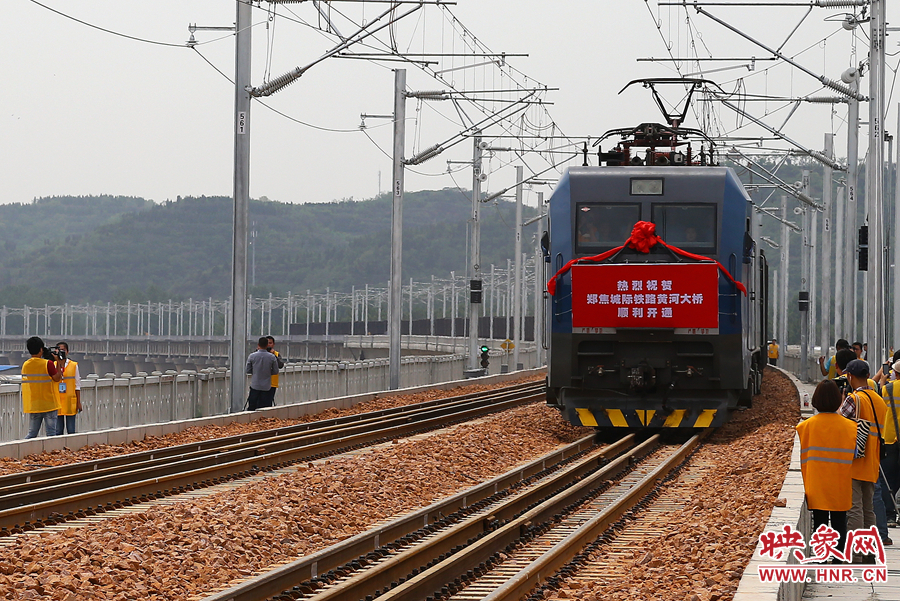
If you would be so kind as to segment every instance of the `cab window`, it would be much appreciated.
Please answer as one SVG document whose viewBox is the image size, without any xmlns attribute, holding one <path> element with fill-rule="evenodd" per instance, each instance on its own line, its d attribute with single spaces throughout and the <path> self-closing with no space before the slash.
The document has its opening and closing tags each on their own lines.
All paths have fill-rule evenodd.
<svg viewBox="0 0 900 601">
<path fill-rule="evenodd" d="M 654 204 L 652 208 L 652 220 L 656 225 L 657 234 L 668 244 L 694 252 L 701 251 L 715 254 L 717 245 L 716 235 L 717 229 L 716 205 L 706 204 Z"/>
<path fill-rule="evenodd" d="M 639 203 L 599 204 L 589 204 L 585 203 L 576 205 L 575 225 L 576 229 L 576 254 L 596 254 L 623 245 L 630 235 L 635 223 L 641 220 L 641 207 Z"/>
</svg>

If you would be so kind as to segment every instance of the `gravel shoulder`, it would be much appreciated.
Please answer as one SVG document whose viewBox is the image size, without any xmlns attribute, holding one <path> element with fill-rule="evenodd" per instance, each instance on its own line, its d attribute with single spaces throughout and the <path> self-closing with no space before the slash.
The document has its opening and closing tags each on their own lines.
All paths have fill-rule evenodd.
<svg viewBox="0 0 900 601">
<path fill-rule="evenodd" d="M 148 436 L 141 440 L 117 445 L 94 445 L 78 449 L 65 449 L 26 456 L 22 460 L 0 456 L 0 475 L 23 472 L 47 467 L 87 461 L 186 444 L 320 420 L 340 417 L 408 405 L 455 396 L 496 389 L 519 383 L 543 380 L 544 375 L 535 375 L 512 380 L 501 384 L 489 385 L 478 384 L 462 386 L 447 390 L 433 390 L 403 395 L 382 397 L 363 402 L 346 409 L 331 408 L 317 414 L 304 416 L 297 419 L 264 418 L 248 423 L 233 423 L 223 426 L 211 425 L 190 427 L 180 432 L 158 437 Z"/>
<path fill-rule="evenodd" d="M 307 555 L 362 531 L 380 521 L 417 508 L 509 470 L 591 432 L 565 423 L 556 411 L 541 404 L 532 404 L 418 439 L 402 439 L 368 453 L 303 466 L 294 473 L 277 476 L 226 493 L 111 519 L 88 527 L 21 537 L 11 546 L 0 549 L 0 587 L 10 599 L 48 599 L 68 601 L 145 599 L 149 600 L 184 599 L 283 562 Z"/>
</svg>

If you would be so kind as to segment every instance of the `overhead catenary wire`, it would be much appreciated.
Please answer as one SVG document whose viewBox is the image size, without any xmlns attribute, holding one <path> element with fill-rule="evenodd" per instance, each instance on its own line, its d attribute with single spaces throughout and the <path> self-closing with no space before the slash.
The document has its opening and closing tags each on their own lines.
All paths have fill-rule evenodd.
<svg viewBox="0 0 900 601">
<path fill-rule="evenodd" d="M 184 48 L 188 47 L 186 43 L 175 43 L 165 42 L 138 37 L 113 30 L 88 22 L 56 9 L 36 0 L 29 0 L 34 4 L 59 15 L 65 18 L 86 26 L 112 35 L 139 42 L 166 47 Z"/>
<path fill-rule="evenodd" d="M 356 133 L 359 128 L 350 129 L 328 128 L 303 121 L 274 108 L 258 98 L 252 99 L 267 109 L 295 123 L 317 130 L 336 133 Z M 211 67 L 224 78 L 233 85 L 234 83 L 233 79 L 226 74 L 214 64 L 195 47 L 192 49 Z M 382 127 L 382 124 L 377 126 L 371 126 L 374 128 Z"/>
<path fill-rule="evenodd" d="M 841 26 L 836 28 L 797 51 L 790 53 L 785 50 L 781 56 L 761 57 L 755 57 L 761 59 L 777 59 L 776 64 L 761 70 L 757 70 L 737 78 L 723 82 L 722 86 L 734 83 L 736 87 L 731 95 L 741 98 L 736 104 L 743 111 L 747 111 L 747 107 L 743 105 L 753 97 L 761 99 L 769 97 L 776 101 L 784 102 L 788 100 L 784 95 L 770 94 L 750 94 L 745 88 L 744 82 L 752 78 L 767 77 L 771 70 L 789 68 L 797 64 L 792 60 L 818 47 L 823 50 L 823 58 L 826 42 L 839 33 L 847 31 Z M 696 20 L 687 18 L 685 26 L 696 39 L 691 39 L 689 51 L 679 55 L 690 61 L 686 56 L 694 50 L 698 50 L 701 42 L 705 50 L 709 50 L 696 28 Z M 746 118 L 741 114 L 736 114 L 735 118 L 738 120 L 734 128 L 713 127 L 719 132 L 713 136 L 719 138 L 730 133 L 755 124 L 746 122 Z M 717 120 L 718 111 L 713 111 L 711 107 L 719 102 L 721 94 L 717 93 L 706 98 L 702 98 L 701 102 L 708 107 L 704 113 Z M 830 97 L 813 97 L 814 91 L 810 90 L 805 94 L 795 95 L 802 98 L 802 102 L 817 103 L 815 102 L 827 103 L 836 100 Z M 764 100 L 767 105 L 762 112 L 764 117 L 777 112 L 786 108 L 796 110 L 796 105 L 781 104 L 773 109 L 768 106 L 769 100 Z M 845 126 L 847 121 L 832 109 L 829 112 L 829 117 L 833 120 L 831 130 Z M 679 69 L 680 65 L 675 61 L 675 57 L 671 51 L 674 46 L 675 38 L 670 36 L 669 40 L 663 39 L 674 68 Z M 688 6 L 695 7 L 695 3 L 666 3 L 670 6 L 677 6 L 681 10 L 686 10 Z M 663 32 L 661 21 L 653 21 L 658 31 Z M 752 43 L 765 48 L 769 48 L 758 41 L 748 38 Z M 791 38 L 791 35 L 778 48 L 779 52 Z M 824 88 L 828 82 L 819 81 L 820 85 Z M 718 57 L 695 57 L 699 60 Z M 857 33 L 856 29 L 852 31 L 854 40 Z M 793 69 L 791 75 L 791 82 L 793 86 Z M 725 24 L 728 29 L 734 29 Z M 784 125 L 778 128 L 780 132 Z M 817 75 L 815 79 L 822 79 Z M 795 32 L 799 26 L 794 27 Z M 768 78 L 766 87 L 768 91 Z M 738 35 L 744 35 L 738 31 Z M 795 101 L 799 98 L 791 98 Z M 697 11 L 704 14 L 702 10 Z M 711 20 L 716 20 L 714 16 Z"/>
<path fill-rule="evenodd" d="M 477 98 L 473 97 L 473 93 L 467 93 L 456 90 L 451 90 L 450 94 L 457 94 L 462 101 L 481 106 L 478 110 L 484 110 L 484 103 L 499 102 L 505 102 L 509 104 L 515 104 L 515 100 L 508 100 L 501 98 Z M 478 50 L 483 47 L 479 41 L 474 36 L 466 35 L 467 32 L 458 20 L 452 20 L 453 27 L 463 32 L 463 36 L 469 48 Z M 394 40 L 387 45 L 388 51 L 393 51 L 398 41 Z M 366 45 L 370 47 L 373 47 L 384 42 L 374 38 L 371 44 Z M 421 121 L 417 121 L 418 133 L 416 137 L 418 140 L 421 135 Z M 493 53 L 486 51 L 482 54 L 494 56 L 506 56 L 501 53 Z M 462 108 L 457 103 L 457 109 L 461 116 L 465 114 L 458 109 Z M 552 128 L 558 127 L 552 122 L 547 127 Z M 427 65 L 420 65 L 420 68 L 425 67 L 428 72 Z M 350 17 L 344 13 L 338 13 L 348 18 Z M 508 63 L 504 63 L 502 67 L 508 67 Z M 471 127 L 471 123 L 477 123 L 473 119 L 468 127 Z M 389 29 L 392 31 L 397 28 L 393 26 Z M 430 54 L 423 51 L 422 55 Z M 508 127 L 503 128 L 508 132 Z M 544 91 L 548 90 L 545 85 Z M 446 6 L 441 7 L 446 10 Z M 419 22 L 422 21 L 420 16 Z M 367 24 L 371 24 L 370 20 Z M 405 60 L 409 60 L 407 56 Z M 522 84 L 518 84 L 520 88 Z M 371 57 L 375 59 L 378 57 Z"/>
<path fill-rule="evenodd" d="M 552 89 L 529 77 L 508 63 L 507 58 L 521 55 L 492 52 L 453 15 L 446 5 L 435 2 L 444 12 L 443 26 L 448 25 L 463 40 L 463 47 L 499 59 L 489 63 L 494 75 L 482 80 L 495 85 L 484 85 L 472 90 L 460 89 L 453 80 L 437 77 L 450 84 L 448 93 L 455 98 L 453 105 L 460 120 L 457 124 L 466 131 L 476 124 L 488 122 L 492 128 L 499 126 L 499 135 L 514 135 L 520 137 L 519 158 L 523 160 L 526 153 L 533 152 L 548 158 L 557 151 L 541 148 L 549 142 L 547 136 L 529 134 L 545 131 L 560 132 L 558 125 L 548 115 L 546 105 L 551 104 L 540 98 Z M 251 8 L 264 11 L 264 18 L 246 27 L 247 29 L 266 24 L 267 28 L 265 79 L 271 81 L 270 75 L 275 42 L 276 24 L 279 19 L 314 29 L 326 37 L 337 35 L 338 29 L 331 24 L 323 31 L 298 16 L 281 2 L 275 2 L 264 8 L 261 4 L 243 0 Z M 187 47 L 193 49 L 202 60 L 228 82 L 233 84 L 233 80 L 201 51 L 198 47 L 234 38 L 234 32 L 208 40 L 179 43 L 161 42 L 104 28 L 64 13 L 36 0 L 32 0 L 34 4 L 89 27 L 131 40 L 171 47 Z M 302 126 L 326 132 L 353 133 L 359 129 L 324 127 L 295 117 L 255 98 L 257 102 L 274 113 Z M 530 107 L 520 108 L 518 100 L 504 97 L 504 93 L 524 93 L 530 95 L 537 92 L 537 97 L 531 102 L 540 107 L 540 112 L 530 113 Z M 353 42 L 361 46 L 376 49 L 384 42 L 376 38 L 370 40 L 357 37 Z M 487 118 L 468 118 L 462 104 L 474 107 Z M 513 110 L 490 111 L 490 107 L 504 104 L 511 105 Z M 413 34 L 425 29 L 425 22 L 421 17 Z M 364 20 L 359 32 L 372 25 L 375 19 Z M 419 175 L 435 177 L 444 173 L 433 174 L 411 171 Z M 436 69 L 426 69 L 427 65 L 418 65 L 433 76 Z M 524 112 L 522 120 L 513 121 L 512 116 Z M 501 169 L 513 162 L 501 161 Z M 409 2 L 416 7 L 429 3 Z M 407 62 L 414 62 L 408 57 L 398 57 Z M 427 54 L 423 38 L 422 55 Z M 392 5 L 393 12 L 397 10 L 398 3 Z M 345 14 L 335 10 L 335 14 Z"/>
</svg>

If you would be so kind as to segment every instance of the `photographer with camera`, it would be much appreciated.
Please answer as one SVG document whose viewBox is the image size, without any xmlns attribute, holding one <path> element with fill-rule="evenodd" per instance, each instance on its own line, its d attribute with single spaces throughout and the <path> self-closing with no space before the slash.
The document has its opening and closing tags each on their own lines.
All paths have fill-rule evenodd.
<svg viewBox="0 0 900 601">
<path fill-rule="evenodd" d="M 55 354 L 57 361 L 57 368 L 62 374 L 62 380 L 58 388 L 59 402 L 60 406 L 58 412 L 57 436 L 65 433 L 76 434 L 76 416 L 82 409 L 80 397 L 80 374 L 77 362 L 72 361 L 68 356 L 69 350 L 67 343 L 61 340 L 51 352 Z"/>
<path fill-rule="evenodd" d="M 879 386 L 883 386 L 890 381 L 894 380 L 896 378 L 896 374 L 892 370 L 892 365 L 900 359 L 900 350 L 894 352 L 892 358 L 886 359 L 873 379 L 878 383 Z"/>
<path fill-rule="evenodd" d="M 843 372 L 849 363 L 856 359 L 856 354 L 848 347 L 837 351 L 833 358 L 832 365 L 835 373 L 834 380 L 841 390 L 843 399 L 853 390 L 849 382 L 848 375 Z M 869 380 L 869 384 L 874 390 L 876 387 L 876 382 Z"/>
<path fill-rule="evenodd" d="M 43 422 L 46 436 L 55 436 L 57 428 L 59 402 L 58 385 L 62 380 L 62 375 L 56 365 L 55 358 L 45 346 L 41 337 L 33 336 L 26 341 L 26 347 L 31 357 L 21 367 L 23 412 L 29 416 L 29 426 L 26 439 L 36 438 Z"/>
<path fill-rule="evenodd" d="M 853 460 L 851 469 L 852 479 L 852 507 L 848 515 L 848 530 L 854 530 L 876 526 L 876 517 L 874 503 L 875 484 L 880 474 L 880 444 L 885 428 L 886 404 L 878 393 L 871 389 L 870 372 L 868 364 L 861 359 L 854 359 L 847 364 L 843 370 L 847 377 L 852 390 L 845 398 L 840 408 L 840 414 L 857 422 L 865 422 L 868 427 L 868 434 L 862 442 L 864 448 Z M 860 432 L 865 433 L 865 429 L 860 428 Z"/>
</svg>

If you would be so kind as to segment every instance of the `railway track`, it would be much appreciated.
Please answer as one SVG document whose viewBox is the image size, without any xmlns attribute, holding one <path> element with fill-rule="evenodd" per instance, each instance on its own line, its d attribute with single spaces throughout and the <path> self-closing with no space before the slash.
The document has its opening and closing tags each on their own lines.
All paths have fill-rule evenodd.
<svg viewBox="0 0 900 601">
<path fill-rule="evenodd" d="M 488 599 L 521 599 L 560 570 L 566 575 L 584 549 L 650 494 L 699 444 L 702 434 L 681 445 L 662 445 L 657 435 L 639 443 L 633 434 L 605 447 L 590 446 L 590 436 L 521 469 L 361 534 L 329 548 L 197 600 L 214 601 L 259 601 L 263 599 L 319 601 L 420 601 Z"/>
<path fill-rule="evenodd" d="M 486 392 L 470 394 L 395 408 L 138 453 L 8 475 L 0 477 L 0 537 L 6 537 L 37 529 L 230 481 L 284 468 L 294 463 L 312 460 L 447 426 L 543 399 L 543 385 L 528 383 Z"/>
</svg>

